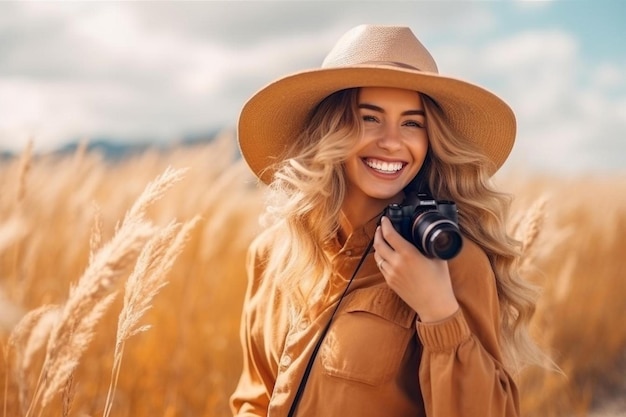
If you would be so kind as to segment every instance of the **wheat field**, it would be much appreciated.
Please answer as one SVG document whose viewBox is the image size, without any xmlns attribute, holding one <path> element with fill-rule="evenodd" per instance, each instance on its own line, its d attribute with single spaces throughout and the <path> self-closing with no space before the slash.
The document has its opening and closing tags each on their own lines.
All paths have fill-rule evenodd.
<svg viewBox="0 0 626 417">
<path fill-rule="evenodd" d="M 226 132 L 208 144 L 173 148 L 165 152 L 154 149 L 113 163 L 82 146 L 71 156 L 33 155 L 30 146 L 19 157 L 0 163 L 0 335 L 3 357 L 0 368 L 2 415 L 6 417 L 43 416 L 173 416 L 216 417 L 229 415 L 228 400 L 240 372 L 239 320 L 245 284 L 244 259 L 247 246 L 257 232 L 263 194 L 239 157 L 232 135 Z M 524 276 L 544 289 L 533 324 L 533 333 L 564 372 L 560 373 L 530 367 L 518 375 L 524 416 L 626 416 L 626 362 L 626 271 L 622 253 L 626 243 L 626 176 L 544 177 L 510 173 L 496 181 L 515 196 L 510 222 L 512 234 L 527 243 L 521 268 Z"/>
</svg>

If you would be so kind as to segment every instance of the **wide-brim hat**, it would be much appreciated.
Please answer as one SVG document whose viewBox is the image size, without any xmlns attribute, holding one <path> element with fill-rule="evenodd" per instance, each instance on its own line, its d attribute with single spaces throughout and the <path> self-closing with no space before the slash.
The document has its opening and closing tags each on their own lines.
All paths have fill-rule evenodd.
<svg viewBox="0 0 626 417">
<path fill-rule="evenodd" d="M 426 94 L 438 103 L 451 127 L 463 137 L 478 147 L 493 164 L 491 175 L 501 167 L 513 147 L 516 131 L 516 119 L 510 107 L 501 99 L 484 88 L 460 79 L 439 75 L 435 60 L 407 26 L 361 25 L 347 32 L 337 43 L 324 60 L 321 68 L 302 71 L 281 78 L 262 88 L 245 103 L 240 114 L 238 125 L 238 138 L 241 154 L 253 172 L 265 183 L 271 183 L 276 163 L 284 157 L 286 151 L 304 129 L 312 111 L 324 98 L 340 90 L 357 87 L 389 87 L 413 90 Z"/>
</svg>

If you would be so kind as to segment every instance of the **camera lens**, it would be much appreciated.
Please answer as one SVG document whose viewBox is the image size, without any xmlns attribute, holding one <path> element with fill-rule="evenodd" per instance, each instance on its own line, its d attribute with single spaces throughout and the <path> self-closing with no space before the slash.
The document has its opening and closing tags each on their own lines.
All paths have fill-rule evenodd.
<svg viewBox="0 0 626 417">
<path fill-rule="evenodd" d="M 453 258 L 459 251 L 462 245 L 462 240 L 460 235 L 457 230 L 445 230 L 447 227 L 439 227 L 432 235 L 432 237 L 428 243 L 430 246 L 428 250 L 439 258 L 447 260 Z"/>
<path fill-rule="evenodd" d="M 459 230 L 457 226 L 454 222 L 442 215 L 437 211 L 427 211 L 418 216 L 413 223 L 413 239 L 415 246 L 427 256 L 433 258 L 438 258 L 446 260 L 452 258 L 458 254 L 462 246 L 462 238 Z"/>
</svg>

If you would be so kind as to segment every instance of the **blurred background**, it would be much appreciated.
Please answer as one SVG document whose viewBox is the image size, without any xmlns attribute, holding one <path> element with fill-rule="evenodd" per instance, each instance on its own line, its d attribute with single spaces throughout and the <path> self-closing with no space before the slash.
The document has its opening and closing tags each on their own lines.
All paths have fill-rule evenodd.
<svg viewBox="0 0 626 417">
<path fill-rule="evenodd" d="M 247 98 L 265 84 L 287 73 L 318 66 L 335 41 L 348 29 L 361 23 L 408 24 L 434 55 L 442 74 L 475 81 L 503 97 L 514 108 L 519 120 L 519 137 L 507 167 L 563 173 L 612 170 L 624 167 L 626 116 L 626 2 L 621 0 L 469 1 L 275 1 L 137 2 L 0 2 L 0 150 L 19 152 L 30 138 L 38 151 L 48 151 L 81 139 L 119 144 L 180 142 L 205 138 L 217 130 L 235 125 L 239 110 Z"/>
</svg>

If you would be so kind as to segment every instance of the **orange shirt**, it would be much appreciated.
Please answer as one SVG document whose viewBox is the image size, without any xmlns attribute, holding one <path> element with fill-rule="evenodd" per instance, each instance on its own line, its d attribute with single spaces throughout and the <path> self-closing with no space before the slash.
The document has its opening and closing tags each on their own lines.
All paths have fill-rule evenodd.
<svg viewBox="0 0 626 417">
<path fill-rule="evenodd" d="M 466 239 L 461 254 L 448 262 L 453 288 L 461 308 L 449 318 L 435 323 L 421 323 L 414 312 L 386 284 L 375 263 L 373 253 L 369 254 L 342 302 L 317 356 L 297 411 L 296 416 L 427 417 L 510 417 L 519 415 L 519 403 L 516 385 L 501 365 L 502 356 L 498 340 L 499 310 L 494 275 L 485 253 L 474 243 Z M 234 416 L 258 416 L 283 417 L 287 415 L 311 353 L 334 308 L 334 304 L 327 307 L 314 320 L 294 322 L 286 296 L 282 297 L 271 279 L 261 280 L 264 252 L 253 246 L 248 257 L 249 281 L 242 318 L 243 370 L 239 383 L 230 400 Z M 337 242 L 330 250 L 336 272 L 333 288 L 339 298 L 375 230 L 376 221 L 350 234 L 342 248 Z"/>
</svg>

